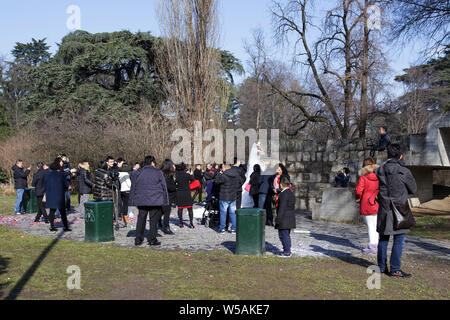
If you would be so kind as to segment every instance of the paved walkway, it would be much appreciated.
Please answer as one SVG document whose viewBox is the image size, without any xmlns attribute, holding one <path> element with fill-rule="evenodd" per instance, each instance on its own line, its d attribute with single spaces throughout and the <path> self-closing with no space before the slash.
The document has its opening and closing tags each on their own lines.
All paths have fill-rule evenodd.
<svg viewBox="0 0 450 320">
<path fill-rule="evenodd" d="M 328 256 L 339 257 L 362 256 L 361 249 L 367 245 L 367 232 L 365 227 L 348 224 L 321 222 L 314 222 L 305 214 L 300 212 L 297 216 L 297 230 L 311 232 L 291 233 L 293 255 L 300 257 L 319 257 Z M 200 219 L 196 219 L 196 229 L 179 228 L 177 215 L 175 208 L 171 214 L 171 228 L 175 235 L 165 235 L 159 230 L 161 245 L 157 250 L 184 250 L 188 251 L 211 250 L 229 250 L 234 253 L 236 236 L 228 233 L 224 234 L 219 234 L 216 229 L 206 228 L 200 224 Z M 404 254 L 417 254 L 436 257 L 450 260 L 450 241 L 443 241 L 407 236 Z M 0 224 L 37 236 L 56 237 L 56 234 L 49 231 L 48 226 L 43 223 L 33 223 L 34 215 L 25 215 L 21 216 L 14 216 L 0 217 Z M 61 239 L 80 241 L 84 241 L 84 221 L 78 212 L 77 207 L 75 212 L 68 216 L 73 231 L 62 234 Z M 127 227 L 115 232 L 116 244 L 126 247 L 134 247 L 136 218 Z M 266 227 L 265 234 L 267 255 L 278 254 L 282 248 L 277 231 L 272 227 Z M 204 210 L 197 208 L 196 217 Z M 57 227 L 62 228 L 62 225 L 58 219 Z M 187 219 L 187 211 L 184 218 Z M 186 226 L 189 221 L 185 220 Z"/>
</svg>

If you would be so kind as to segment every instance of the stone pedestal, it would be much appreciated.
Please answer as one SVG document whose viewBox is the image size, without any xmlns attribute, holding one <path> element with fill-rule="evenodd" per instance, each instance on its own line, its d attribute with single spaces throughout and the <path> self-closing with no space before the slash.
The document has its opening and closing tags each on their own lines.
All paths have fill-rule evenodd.
<svg viewBox="0 0 450 320">
<path fill-rule="evenodd" d="M 312 220 L 324 220 L 340 222 L 358 222 L 360 219 L 359 208 L 359 204 L 356 202 L 354 193 L 352 189 L 344 188 L 329 188 L 324 190 L 322 198 L 322 203 L 317 203 L 312 209 Z"/>
</svg>

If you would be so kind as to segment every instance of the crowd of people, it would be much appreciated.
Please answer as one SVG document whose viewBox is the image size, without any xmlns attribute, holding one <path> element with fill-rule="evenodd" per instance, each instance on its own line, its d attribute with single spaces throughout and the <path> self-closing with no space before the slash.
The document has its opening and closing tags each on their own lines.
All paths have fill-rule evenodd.
<svg viewBox="0 0 450 320">
<path fill-rule="evenodd" d="M 220 215 L 219 233 L 226 233 L 229 218 L 231 225 L 228 232 L 236 234 L 236 210 L 241 207 L 243 190 L 246 190 L 253 200 L 253 207 L 266 210 L 266 225 L 276 227 L 283 249 L 282 257 L 292 256 L 290 234 L 291 230 L 296 228 L 295 209 L 295 198 L 290 177 L 286 168 L 281 162 L 277 165 L 275 174 L 269 175 L 263 173 L 259 164 L 254 164 L 252 172 L 245 186 L 247 166 L 235 159 L 234 164 L 208 164 L 204 171 L 201 165 L 196 165 L 194 172 L 183 163 L 175 164 L 169 159 L 164 160 L 159 169 L 154 156 L 147 156 L 142 163 L 136 163 L 131 168 L 123 158 L 115 159 L 110 156 L 100 163 L 92 181 L 89 161 L 80 162 L 77 169 L 72 169 L 66 155 L 60 155 L 48 166 L 44 163 L 37 163 L 37 171 L 33 177 L 32 185 L 35 189 L 38 205 L 37 223 L 42 218 L 49 224 L 51 232 L 57 230 L 54 224 L 55 216 L 59 213 L 65 231 L 71 231 L 67 221 L 67 214 L 70 210 L 70 195 L 72 178 L 77 177 L 79 202 L 81 213 L 84 217 L 84 203 L 88 201 L 92 192 L 95 201 L 118 201 L 119 218 L 129 221 L 129 206 L 138 207 L 135 246 L 143 244 L 147 218 L 150 225 L 149 245 L 156 246 L 162 244 L 156 238 L 158 226 L 167 235 L 173 235 L 170 226 L 170 215 L 172 208 L 177 208 L 179 227 L 185 228 L 183 213 L 186 208 L 189 219 L 188 228 L 195 229 L 193 209 L 195 199 L 202 203 L 203 190 L 206 190 L 206 203 L 214 198 L 219 199 Z M 412 225 L 401 224 L 396 213 L 400 212 L 405 216 L 411 214 L 408 204 L 408 195 L 417 192 L 417 186 L 411 173 L 402 162 L 403 156 L 399 146 L 383 138 L 381 142 L 388 141 L 385 147 L 389 159 L 379 167 L 371 157 L 364 160 L 356 190 L 356 197 L 360 205 L 360 212 L 367 226 L 369 238 L 368 245 L 363 251 L 369 254 L 377 254 L 378 264 L 382 272 L 395 277 L 408 277 L 412 276 L 401 270 L 401 258 L 406 234 Z M 22 199 L 31 167 L 25 168 L 22 160 L 17 160 L 16 164 L 12 167 L 17 195 L 14 211 L 18 214 L 25 212 Z M 387 266 L 387 248 L 391 235 L 394 239 L 389 270 Z M 347 186 L 349 173 L 345 168 L 336 183 Z M 277 210 L 274 222 L 273 207 Z M 119 198 L 113 198 L 115 190 Z"/>
</svg>

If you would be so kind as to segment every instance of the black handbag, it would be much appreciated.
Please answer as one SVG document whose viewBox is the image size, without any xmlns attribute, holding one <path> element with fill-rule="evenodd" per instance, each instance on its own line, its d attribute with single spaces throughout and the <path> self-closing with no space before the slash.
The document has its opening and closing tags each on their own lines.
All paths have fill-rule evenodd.
<svg viewBox="0 0 450 320">
<path fill-rule="evenodd" d="M 388 186 L 387 184 L 388 195 L 390 199 L 390 205 L 393 215 L 393 225 L 394 231 L 405 229 L 409 229 L 415 227 L 416 223 L 408 202 L 404 204 L 397 203 L 392 200 L 390 193 L 389 187 L 390 183 L 388 178 Z M 388 176 L 386 174 L 386 179 Z"/>
</svg>

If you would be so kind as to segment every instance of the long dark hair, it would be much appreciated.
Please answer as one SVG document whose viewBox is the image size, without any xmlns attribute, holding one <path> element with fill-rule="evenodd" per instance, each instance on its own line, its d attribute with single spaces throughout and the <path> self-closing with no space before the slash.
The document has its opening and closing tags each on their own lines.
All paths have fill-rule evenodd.
<svg viewBox="0 0 450 320">
<path fill-rule="evenodd" d="M 284 176 L 282 175 L 286 176 L 289 176 L 288 172 L 285 166 L 281 163 L 278 164 L 278 165 L 281 169 L 282 170 L 282 174 L 280 175 Z"/>
<path fill-rule="evenodd" d="M 260 173 L 261 173 L 261 168 L 259 164 L 255 164 L 253 168 L 253 172 Z"/>
<path fill-rule="evenodd" d="M 185 172 L 187 169 L 187 167 L 185 163 L 183 161 L 183 163 L 176 165 L 176 169 L 177 171 L 181 171 Z"/>
<path fill-rule="evenodd" d="M 50 169 L 53 171 L 61 171 L 62 169 L 60 162 L 63 160 L 59 157 L 57 157 L 50 166 Z"/>
<path fill-rule="evenodd" d="M 162 164 L 161 166 L 161 170 L 166 178 L 168 178 L 173 177 L 174 171 L 174 165 L 173 161 L 169 159 L 165 159 Z"/>
</svg>

